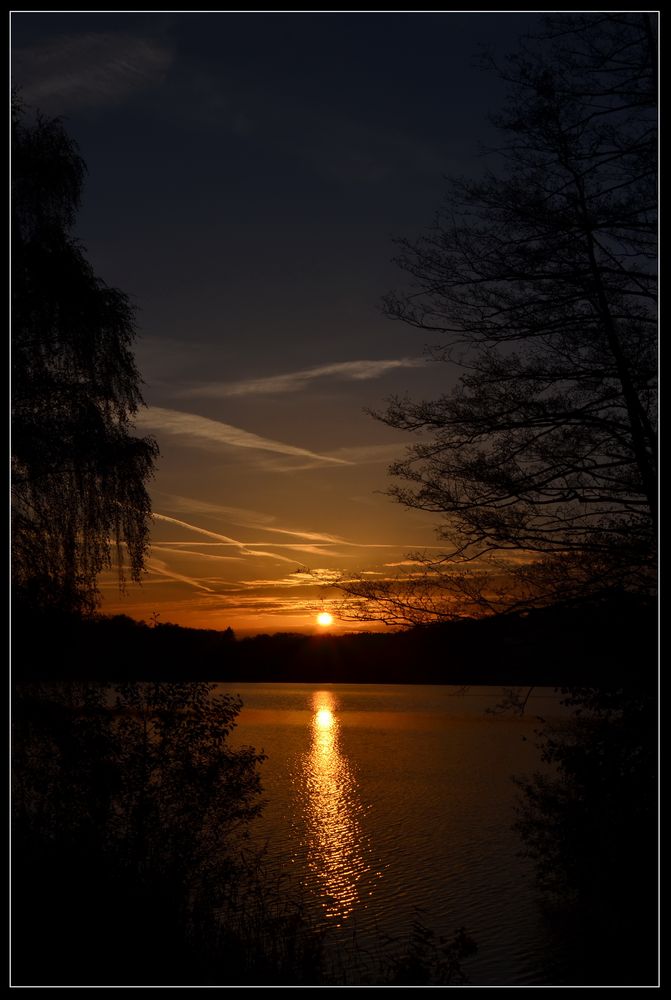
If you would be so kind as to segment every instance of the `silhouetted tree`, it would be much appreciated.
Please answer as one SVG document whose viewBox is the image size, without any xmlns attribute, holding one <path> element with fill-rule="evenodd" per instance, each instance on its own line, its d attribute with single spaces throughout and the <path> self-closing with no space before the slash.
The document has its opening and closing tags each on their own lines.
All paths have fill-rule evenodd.
<svg viewBox="0 0 671 1000">
<path fill-rule="evenodd" d="M 261 809 L 259 765 L 265 756 L 246 746 L 233 748 L 229 739 L 242 704 L 237 696 L 217 693 L 212 683 L 122 683 L 113 687 L 87 682 L 19 685 L 13 702 L 13 938 L 15 974 L 19 983 L 171 983 L 185 975 L 203 975 L 196 959 L 200 946 L 217 951 L 218 926 L 225 910 L 232 941 L 245 911 L 244 894 L 256 865 L 253 851 L 245 849 L 248 826 Z M 217 956 L 221 967 L 232 960 L 231 978 L 238 973 L 234 946 Z M 36 941 L 42 943 L 40 961 L 34 959 Z"/>
<path fill-rule="evenodd" d="M 534 862 L 538 884 L 554 915 L 562 915 L 571 932 L 574 967 L 571 981 L 623 984 L 654 984 L 657 972 L 658 840 L 657 791 L 658 734 L 656 697 L 644 673 L 642 679 L 624 688 L 607 684 L 599 688 L 574 688 L 565 692 L 565 703 L 573 709 L 572 717 L 545 723 L 537 735 L 543 760 L 550 766 L 540 772 L 515 779 L 520 791 L 517 826 L 526 853 Z"/>
<path fill-rule="evenodd" d="M 68 610 L 90 610 L 97 602 L 96 576 L 116 558 L 122 587 L 127 565 L 133 579 L 140 578 L 148 542 L 150 502 L 145 486 L 159 452 L 155 440 L 132 435 L 132 417 L 142 403 L 140 377 L 130 348 L 135 334 L 134 312 L 125 293 L 107 286 L 95 275 L 72 231 L 86 166 L 59 119 L 30 121 L 17 101 L 12 110 L 12 544 L 14 596 L 39 607 L 55 606 Z"/>
<path fill-rule="evenodd" d="M 657 507 L 656 440 L 656 27 L 652 14 L 608 13 L 549 17 L 545 35 L 520 50 L 499 73 L 509 86 L 509 100 L 494 120 L 502 138 L 491 171 L 480 180 L 454 179 L 432 229 L 417 241 L 401 240 L 399 265 L 412 279 L 408 292 L 386 298 L 387 314 L 439 338 L 432 355 L 461 373 L 456 384 L 433 402 L 394 398 L 379 420 L 421 437 L 389 471 L 404 482 L 389 491 L 402 504 L 442 516 L 439 535 L 449 546 L 440 560 L 422 558 L 401 584 L 378 587 L 361 579 L 344 584 L 363 616 L 404 623 L 484 609 L 490 611 L 601 592 L 610 588 L 647 590 L 654 585 L 655 527 Z M 517 562 L 516 583 L 511 587 L 509 570 Z"/>
</svg>

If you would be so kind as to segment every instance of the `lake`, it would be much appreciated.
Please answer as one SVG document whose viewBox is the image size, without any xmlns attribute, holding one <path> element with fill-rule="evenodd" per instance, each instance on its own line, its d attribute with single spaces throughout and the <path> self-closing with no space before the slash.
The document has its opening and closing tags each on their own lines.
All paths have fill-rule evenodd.
<svg viewBox="0 0 671 1000">
<path fill-rule="evenodd" d="M 448 939 L 463 925 L 478 944 L 478 953 L 463 964 L 472 985 L 535 985 L 552 982 L 549 958 L 560 961 L 540 913 L 530 862 L 520 857 L 521 842 L 512 828 L 517 791 L 510 776 L 542 769 L 533 736 L 539 720 L 565 714 L 554 689 L 535 688 L 522 718 L 487 713 L 502 700 L 501 688 L 458 688 L 441 685 L 373 685 L 233 684 L 219 685 L 219 690 L 239 693 L 245 703 L 231 742 L 252 745 L 269 756 L 261 767 L 266 806 L 253 831 L 256 842 L 268 841 L 269 865 L 305 894 L 312 915 L 331 928 L 328 941 L 356 982 L 357 969 L 369 969 L 381 955 L 396 953 L 407 939 L 413 917 Z"/>
</svg>

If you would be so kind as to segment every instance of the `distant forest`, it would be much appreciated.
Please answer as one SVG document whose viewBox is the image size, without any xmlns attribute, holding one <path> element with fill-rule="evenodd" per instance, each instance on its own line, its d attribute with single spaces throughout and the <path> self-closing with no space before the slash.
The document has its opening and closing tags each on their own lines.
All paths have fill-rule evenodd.
<svg viewBox="0 0 671 1000">
<path fill-rule="evenodd" d="M 231 628 L 222 631 L 186 628 L 170 623 L 147 624 L 124 616 L 56 616 L 31 629 L 29 621 L 14 622 L 18 644 L 13 657 L 15 679 L 85 678 L 103 680 L 200 680 L 254 682 L 490 684 L 511 685 L 592 686 L 655 682 L 657 633 L 654 608 L 625 596 L 575 608 L 548 608 L 517 614 L 426 625 L 392 633 L 364 632 L 339 635 L 280 633 L 237 639 Z"/>
</svg>

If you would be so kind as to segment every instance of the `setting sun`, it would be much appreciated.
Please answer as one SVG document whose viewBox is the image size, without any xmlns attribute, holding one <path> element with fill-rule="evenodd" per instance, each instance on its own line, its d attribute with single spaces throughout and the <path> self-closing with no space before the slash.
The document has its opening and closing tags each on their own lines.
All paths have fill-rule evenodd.
<svg viewBox="0 0 671 1000">
<path fill-rule="evenodd" d="M 333 617 L 330 613 L 326 612 L 322 612 L 317 615 L 317 623 L 321 626 L 330 626 L 333 622 Z"/>
</svg>

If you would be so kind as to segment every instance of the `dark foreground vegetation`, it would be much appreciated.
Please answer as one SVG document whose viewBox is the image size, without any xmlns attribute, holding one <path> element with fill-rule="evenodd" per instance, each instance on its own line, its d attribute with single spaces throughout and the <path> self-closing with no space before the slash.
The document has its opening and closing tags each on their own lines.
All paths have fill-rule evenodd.
<svg viewBox="0 0 671 1000">
<path fill-rule="evenodd" d="M 573 708 L 573 715 L 559 723 L 542 720 L 537 736 L 543 760 L 552 767 L 549 771 L 514 778 L 519 788 L 517 828 L 525 854 L 533 859 L 545 917 L 557 935 L 563 954 L 569 956 L 551 982 L 593 985 L 653 985 L 657 983 L 658 930 L 658 860 L 657 767 L 658 747 L 657 702 L 655 687 L 629 679 L 629 683 L 564 689 L 564 702 Z"/>
</svg>

